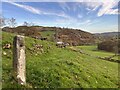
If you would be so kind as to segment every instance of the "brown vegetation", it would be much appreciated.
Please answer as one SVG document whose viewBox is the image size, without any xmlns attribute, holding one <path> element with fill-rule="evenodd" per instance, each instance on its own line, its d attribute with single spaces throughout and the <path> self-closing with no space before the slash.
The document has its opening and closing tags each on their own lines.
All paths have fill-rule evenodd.
<svg viewBox="0 0 120 90">
<path fill-rule="evenodd" d="M 34 27 L 23 26 L 19 26 L 15 28 L 12 28 L 6 27 L 2 29 L 4 31 L 18 34 L 28 36 L 37 38 L 40 37 L 40 32 L 38 31 L 39 30 Z"/>
<path fill-rule="evenodd" d="M 2 29 L 4 31 L 14 33 L 21 34 L 27 36 L 28 36 L 39 39 L 43 40 L 47 40 L 47 38 L 41 36 L 40 32 L 47 31 L 53 31 L 56 33 L 53 35 L 54 39 L 53 41 L 59 42 L 60 41 L 65 43 L 66 44 L 73 45 L 71 46 L 82 45 L 89 45 L 94 44 L 94 38 L 93 34 L 77 29 L 64 28 L 56 27 L 50 27 L 34 26 L 19 26 L 15 28 L 12 28 L 6 27 Z"/>
<path fill-rule="evenodd" d="M 69 43 L 68 44 L 73 46 L 80 45 L 89 45 L 94 43 L 94 38 L 92 34 L 90 33 L 79 30 L 67 29 L 63 29 L 65 30 L 61 30 L 57 31 L 56 35 L 56 39 L 59 41 L 61 41 L 65 43 Z"/>
</svg>

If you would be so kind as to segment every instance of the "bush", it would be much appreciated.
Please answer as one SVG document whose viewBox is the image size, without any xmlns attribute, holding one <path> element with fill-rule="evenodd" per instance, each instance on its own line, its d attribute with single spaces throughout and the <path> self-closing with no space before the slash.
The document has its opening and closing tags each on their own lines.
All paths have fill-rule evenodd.
<svg viewBox="0 0 120 90">
<path fill-rule="evenodd" d="M 98 49 L 100 50 L 104 50 L 110 52 L 120 53 L 120 42 L 119 44 L 120 40 L 114 40 L 116 41 L 110 40 L 109 41 L 105 41 L 98 44 Z"/>
<path fill-rule="evenodd" d="M 32 27 L 24 26 L 19 26 L 15 28 L 12 28 L 6 27 L 1 30 L 4 31 L 18 34 L 32 37 L 36 36 L 37 37 L 41 37 L 40 31 L 36 28 L 31 26 Z"/>
</svg>

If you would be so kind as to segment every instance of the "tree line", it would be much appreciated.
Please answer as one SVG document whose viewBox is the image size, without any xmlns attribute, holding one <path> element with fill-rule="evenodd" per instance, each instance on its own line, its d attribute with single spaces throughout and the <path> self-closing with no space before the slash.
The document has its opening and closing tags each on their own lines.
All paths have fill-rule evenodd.
<svg viewBox="0 0 120 90">
<path fill-rule="evenodd" d="M 16 19 L 12 17 L 13 18 L 8 18 L 0 17 L 0 27 L 5 27 L 5 26 L 13 28 L 17 26 L 17 24 Z M 34 23 L 30 22 L 30 23 L 26 21 L 24 21 L 22 25 L 25 26 L 34 26 Z"/>
</svg>

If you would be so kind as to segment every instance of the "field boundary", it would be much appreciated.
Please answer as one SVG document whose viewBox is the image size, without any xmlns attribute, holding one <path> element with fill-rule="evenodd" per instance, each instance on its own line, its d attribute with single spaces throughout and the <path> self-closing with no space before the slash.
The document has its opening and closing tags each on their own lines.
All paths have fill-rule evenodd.
<svg viewBox="0 0 120 90">
<path fill-rule="evenodd" d="M 74 47 L 70 47 L 69 46 L 70 50 L 81 53 L 82 54 L 93 57 L 99 59 L 108 61 L 113 62 L 120 63 L 120 60 L 112 59 L 114 57 L 118 55 L 113 55 L 109 57 L 106 57 L 94 56 L 85 52 L 80 49 Z"/>
</svg>

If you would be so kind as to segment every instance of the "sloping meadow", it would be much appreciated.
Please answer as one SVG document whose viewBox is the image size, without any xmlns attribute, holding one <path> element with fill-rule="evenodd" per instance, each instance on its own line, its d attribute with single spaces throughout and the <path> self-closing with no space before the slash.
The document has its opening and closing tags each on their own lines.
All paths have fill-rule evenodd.
<svg viewBox="0 0 120 90">
<path fill-rule="evenodd" d="M 118 63 L 113 62 L 105 61 L 88 56 L 81 54 L 78 52 L 71 51 L 69 48 L 57 48 L 53 42 L 37 40 L 32 38 L 26 37 L 25 36 L 26 54 L 26 74 L 27 82 L 26 86 L 17 85 L 17 84 L 13 77 L 12 76 L 13 69 L 12 64 L 13 57 L 12 52 L 12 47 L 10 49 L 3 49 L 2 52 L 2 78 L 3 88 L 24 88 L 22 87 L 31 88 L 117 88 L 118 86 Z M 13 38 L 16 35 L 14 34 L 3 32 L 2 35 L 2 45 L 3 47 L 6 43 L 10 43 L 11 45 L 12 46 Z M 36 45 L 41 46 L 40 48 L 36 47 Z"/>
</svg>

